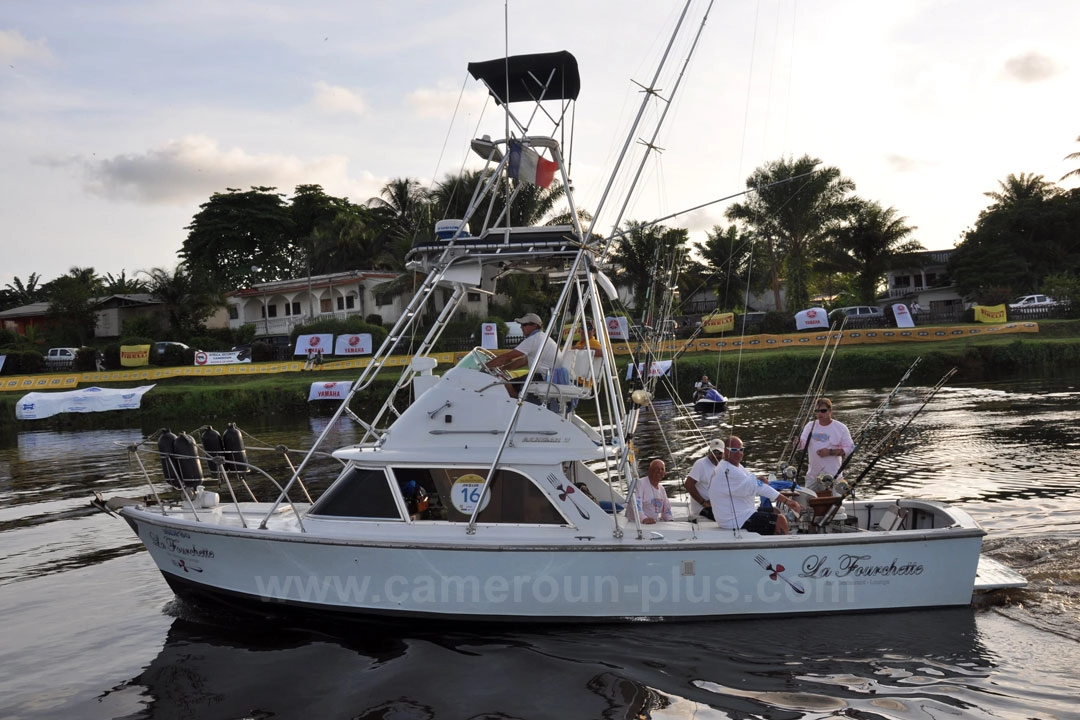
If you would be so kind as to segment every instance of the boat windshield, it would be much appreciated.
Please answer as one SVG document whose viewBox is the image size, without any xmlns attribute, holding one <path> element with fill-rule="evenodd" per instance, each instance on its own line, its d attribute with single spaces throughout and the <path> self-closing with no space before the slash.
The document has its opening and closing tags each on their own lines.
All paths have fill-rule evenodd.
<svg viewBox="0 0 1080 720">
<path fill-rule="evenodd" d="M 484 366 L 486 362 L 495 356 L 495 354 L 486 349 L 479 347 L 475 347 L 458 362 L 455 367 L 485 371 Z"/>
</svg>

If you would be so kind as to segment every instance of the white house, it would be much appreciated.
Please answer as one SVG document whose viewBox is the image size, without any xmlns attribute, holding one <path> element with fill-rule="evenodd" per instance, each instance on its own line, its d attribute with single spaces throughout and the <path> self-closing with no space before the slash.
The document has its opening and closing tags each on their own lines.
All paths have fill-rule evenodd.
<svg viewBox="0 0 1080 720">
<path fill-rule="evenodd" d="M 900 302 L 907 304 L 918 303 L 921 314 L 929 313 L 929 319 L 937 319 L 946 320 L 961 313 L 964 308 L 963 299 L 949 278 L 947 273 L 948 261 L 954 249 L 927 251 L 918 254 L 921 261 L 918 266 L 889 269 L 886 279 L 887 287 L 884 299 L 886 304 Z"/>
<path fill-rule="evenodd" d="M 411 290 L 395 295 L 379 290 L 398 277 L 398 273 L 377 271 L 350 271 L 337 273 L 255 284 L 226 294 L 228 327 L 238 328 L 246 324 L 255 325 L 257 337 L 289 334 L 294 326 L 324 319 L 378 315 L 383 324 L 391 324 L 399 318 L 413 294 Z M 488 295 L 469 292 L 461 312 L 476 315 L 486 314 L 488 307 Z M 443 303 L 449 298 L 450 290 L 437 290 L 445 293 Z"/>
</svg>

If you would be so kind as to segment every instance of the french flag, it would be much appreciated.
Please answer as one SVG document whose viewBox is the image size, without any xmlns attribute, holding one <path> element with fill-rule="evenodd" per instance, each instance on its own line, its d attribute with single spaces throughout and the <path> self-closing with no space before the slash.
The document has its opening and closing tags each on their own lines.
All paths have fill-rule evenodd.
<svg viewBox="0 0 1080 720">
<path fill-rule="evenodd" d="M 508 172 L 510 176 L 524 182 L 532 183 L 544 188 L 549 187 L 553 180 L 558 167 L 557 163 L 541 157 L 537 152 L 515 140 L 511 140 L 509 144 L 509 155 Z"/>
</svg>

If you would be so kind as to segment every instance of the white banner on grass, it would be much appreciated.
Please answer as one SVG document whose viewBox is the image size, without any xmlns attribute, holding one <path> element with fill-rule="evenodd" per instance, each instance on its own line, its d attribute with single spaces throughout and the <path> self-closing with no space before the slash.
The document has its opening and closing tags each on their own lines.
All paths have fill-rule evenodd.
<svg viewBox="0 0 1080 720">
<path fill-rule="evenodd" d="M 373 340 L 371 333 L 365 333 L 357 334 L 348 334 L 338 335 L 334 342 L 334 349 L 333 354 L 337 356 L 364 355 L 368 355 L 372 353 Z"/>
<path fill-rule="evenodd" d="M 486 322 L 481 324 L 481 347 L 485 349 L 498 349 L 497 323 Z"/>
<path fill-rule="evenodd" d="M 333 333 L 325 333 L 319 334 L 302 335 L 297 338 L 294 355 L 306 356 L 311 353 L 321 350 L 323 354 L 331 354 L 333 346 Z"/>
<path fill-rule="evenodd" d="M 96 387 L 60 392 L 36 392 L 28 393 L 19 400 L 16 407 L 16 418 L 22 420 L 40 419 L 63 413 L 84 413 L 114 410 L 136 409 L 140 407 L 142 395 L 155 386 L 151 385 L 127 389 L 109 389 Z"/>
<path fill-rule="evenodd" d="M 823 307 L 813 307 L 795 314 L 796 325 L 798 330 L 811 329 L 826 329 L 830 326 L 827 314 Z"/>
<path fill-rule="evenodd" d="M 609 338 L 613 340 L 630 340 L 629 329 L 629 324 L 626 316 L 618 316 L 616 317 L 606 317 L 607 330 Z"/>
<path fill-rule="evenodd" d="M 198 366 L 207 365 L 217 365 L 243 363 L 251 363 L 250 351 L 246 352 L 238 351 L 210 352 L 199 351 L 194 354 L 194 364 Z"/>
<path fill-rule="evenodd" d="M 351 388 L 351 381 L 328 381 L 326 382 L 313 382 L 309 392 L 309 401 L 320 400 L 343 400 L 348 394 Z"/>
<path fill-rule="evenodd" d="M 915 325 L 913 318 L 907 306 L 901 303 L 893 304 L 893 312 L 897 327 L 904 328 L 914 327 Z"/>
</svg>

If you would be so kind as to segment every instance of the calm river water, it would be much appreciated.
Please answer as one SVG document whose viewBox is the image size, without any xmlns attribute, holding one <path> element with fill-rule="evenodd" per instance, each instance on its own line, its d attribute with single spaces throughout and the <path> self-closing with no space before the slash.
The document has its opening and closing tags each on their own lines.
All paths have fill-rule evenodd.
<svg viewBox="0 0 1080 720">
<path fill-rule="evenodd" d="M 1080 382 L 1073 380 L 945 387 L 861 486 L 860 495 L 909 494 L 959 503 L 989 531 L 984 548 L 1028 577 L 1032 585 L 962 609 L 777 620 L 586 627 L 486 627 L 385 625 L 377 622 L 298 627 L 200 610 L 176 600 L 125 523 L 88 508 L 90 494 L 145 494 L 121 447 L 156 427 L 82 432 L 22 432 L 0 438 L 0 718 L 642 718 L 1077 718 L 1080 689 L 1080 508 L 1075 470 L 1080 456 Z M 765 469 L 779 457 L 800 398 L 775 395 L 741 400 L 725 415 L 703 419 L 709 434 L 737 432 L 749 448 L 746 464 Z M 700 439 L 669 405 L 659 404 L 638 435 L 640 457 L 666 456 L 673 487 L 700 449 Z M 267 446 L 307 447 L 323 420 L 244 425 Z M 887 391 L 835 392 L 836 416 L 854 429 L 873 413 Z M 885 423 L 899 423 L 920 404 L 925 387 L 903 391 L 891 405 Z M 335 429 L 335 445 L 350 442 L 356 435 L 345 426 Z"/>
</svg>

